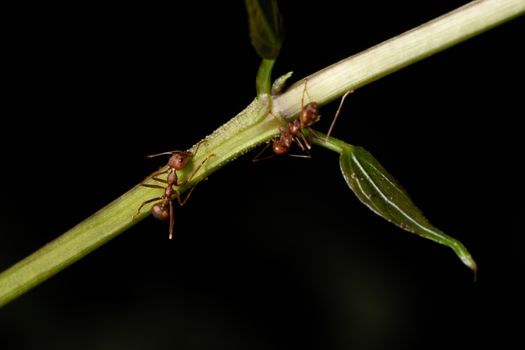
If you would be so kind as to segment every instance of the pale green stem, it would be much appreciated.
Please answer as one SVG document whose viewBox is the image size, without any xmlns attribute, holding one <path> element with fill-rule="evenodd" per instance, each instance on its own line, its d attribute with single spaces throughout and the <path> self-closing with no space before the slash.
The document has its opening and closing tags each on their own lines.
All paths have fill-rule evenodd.
<svg viewBox="0 0 525 350">
<path fill-rule="evenodd" d="M 350 57 L 308 77 L 308 95 L 322 105 L 350 90 L 354 90 L 371 82 L 517 16 L 525 12 L 525 0 L 487 0 L 475 1 L 448 14 L 354 56 Z M 0 274 L 0 307 L 60 271 L 133 225 L 148 214 L 147 206 L 135 221 L 131 219 L 143 201 L 163 194 L 160 190 L 137 186 L 55 240 Z M 210 154 L 214 154 L 193 179 L 182 191 L 197 183 L 240 155 L 279 133 L 279 124 L 274 116 L 268 117 L 269 96 L 261 95 L 242 112 L 205 139 L 192 163 L 194 168 Z M 301 82 L 273 100 L 273 114 L 289 117 L 299 113 L 301 97 L 304 88 Z M 191 166 L 180 173 L 181 178 L 185 179 L 192 170 Z"/>
<path fill-rule="evenodd" d="M 525 13 L 525 0 L 478 0 L 467 4 L 453 11 L 373 47 L 334 64 L 308 77 L 308 95 L 320 104 L 327 103 L 343 95 L 346 91 L 355 90 L 378 79 L 472 37 L 495 26 Z M 301 80 L 284 94 L 274 99 L 274 109 L 285 117 L 297 114 L 300 108 L 300 103 L 304 84 Z"/>
</svg>

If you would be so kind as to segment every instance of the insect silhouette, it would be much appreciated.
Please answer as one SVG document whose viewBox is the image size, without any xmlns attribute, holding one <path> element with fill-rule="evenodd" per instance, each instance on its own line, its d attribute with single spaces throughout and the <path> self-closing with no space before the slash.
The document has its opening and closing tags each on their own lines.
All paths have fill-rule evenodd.
<svg viewBox="0 0 525 350">
<path fill-rule="evenodd" d="M 309 151 L 311 148 L 311 141 L 307 138 L 303 132 L 303 129 L 309 128 L 319 120 L 319 109 L 316 101 L 311 101 L 305 105 L 304 100 L 307 88 L 307 83 L 305 80 L 304 88 L 301 99 L 301 110 L 299 118 L 287 123 L 283 128 L 282 126 L 280 135 L 271 141 L 273 154 L 264 158 L 259 158 L 261 154 L 265 151 L 269 144 L 260 151 L 253 160 L 254 162 L 270 158 L 276 155 L 284 155 L 288 154 L 295 157 L 310 158 Z M 354 91 L 348 91 L 343 96 L 335 116 L 334 117 L 325 139 L 325 143 L 327 141 L 332 131 L 339 114 L 344 101 L 348 94 Z M 301 155 L 295 154 L 289 154 L 290 148 L 294 141 L 295 141 L 302 151 L 306 153 Z M 309 132 L 313 132 L 311 128 Z"/>
<path fill-rule="evenodd" d="M 174 217 L 173 212 L 173 196 L 175 196 L 180 206 L 182 206 L 186 203 L 195 187 L 191 188 L 183 200 L 180 193 L 173 186 L 181 187 L 190 181 L 208 159 L 215 155 L 213 154 L 209 155 L 196 167 L 192 173 L 186 180 L 179 182 L 177 171 L 185 168 L 194 157 L 202 143 L 198 143 L 195 153 L 188 151 L 180 151 L 178 150 L 160 153 L 152 155 L 148 155 L 148 159 L 164 155 L 170 155 L 168 162 L 168 169 L 156 171 L 151 175 L 145 178 L 140 184 L 142 187 L 165 189 L 163 195 L 145 201 L 141 204 L 133 218 L 137 217 L 144 206 L 152 202 L 159 201 L 151 207 L 151 212 L 154 218 L 163 221 L 170 220 L 169 233 L 169 239 L 173 238 Z M 144 183 L 149 179 L 165 184 L 164 185 Z M 166 179 L 158 177 L 167 173 Z"/>
</svg>

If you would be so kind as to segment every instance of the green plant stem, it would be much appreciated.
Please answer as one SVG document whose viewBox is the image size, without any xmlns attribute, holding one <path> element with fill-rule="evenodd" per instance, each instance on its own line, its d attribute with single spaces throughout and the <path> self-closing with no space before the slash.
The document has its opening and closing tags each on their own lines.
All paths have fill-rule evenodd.
<svg viewBox="0 0 525 350">
<path fill-rule="evenodd" d="M 343 95 L 346 91 L 355 90 L 363 86 L 425 58 L 470 38 L 502 23 L 523 14 L 525 10 L 525 0 L 478 0 L 467 4 L 455 10 L 413 29 L 364 51 L 336 63 L 308 77 L 308 93 L 310 97 L 321 105 L 329 102 Z M 293 116 L 299 112 L 304 82 L 300 80 L 284 94 L 274 99 L 274 108 L 284 117 Z"/>
<path fill-rule="evenodd" d="M 356 89 L 404 67 L 524 13 L 525 0 L 507 0 L 491 1 L 487 0 L 473 2 L 441 17 L 356 55 L 339 62 L 307 77 L 309 96 L 322 105 L 340 96 L 347 91 Z M 139 206 L 146 200 L 160 195 L 161 190 L 137 186 L 39 250 L 0 274 L 0 306 L 7 303 L 81 258 L 144 218 L 149 212 L 145 209 L 135 220 L 131 220 Z M 273 116 L 267 116 L 271 104 L 273 114 L 289 118 L 299 113 L 301 97 L 304 87 L 303 82 L 298 82 L 285 93 L 274 98 L 272 104 L 269 95 L 263 94 L 254 100 L 247 108 L 206 138 L 192 162 L 193 166 L 200 164 L 209 154 L 213 154 L 189 184 L 179 190 L 183 192 L 240 155 L 279 133 L 279 124 Z M 181 178 L 186 178 L 193 170 L 189 167 L 180 172 Z"/>
<path fill-rule="evenodd" d="M 270 94 L 272 85 L 271 79 L 271 75 L 275 60 L 263 59 L 260 64 L 256 80 L 256 86 L 257 96 L 264 94 Z"/>
</svg>

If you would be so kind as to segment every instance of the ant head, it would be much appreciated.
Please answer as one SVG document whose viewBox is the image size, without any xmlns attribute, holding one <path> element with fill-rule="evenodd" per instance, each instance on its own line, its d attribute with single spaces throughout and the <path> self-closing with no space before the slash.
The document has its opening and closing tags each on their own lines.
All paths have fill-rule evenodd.
<svg viewBox="0 0 525 350">
<path fill-rule="evenodd" d="M 179 151 L 172 153 L 172 154 L 168 162 L 168 166 L 176 170 L 180 170 L 186 166 L 188 161 L 194 156 L 191 152 L 183 152 Z"/>
<path fill-rule="evenodd" d="M 311 126 L 312 125 L 316 122 L 319 115 L 318 104 L 314 101 L 311 102 L 304 106 L 303 110 L 301 112 L 300 118 L 301 126 L 302 128 Z"/>
<path fill-rule="evenodd" d="M 160 203 L 157 203 L 151 208 L 152 216 L 158 220 L 165 221 L 169 219 L 170 215 L 168 209 Z"/>
</svg>

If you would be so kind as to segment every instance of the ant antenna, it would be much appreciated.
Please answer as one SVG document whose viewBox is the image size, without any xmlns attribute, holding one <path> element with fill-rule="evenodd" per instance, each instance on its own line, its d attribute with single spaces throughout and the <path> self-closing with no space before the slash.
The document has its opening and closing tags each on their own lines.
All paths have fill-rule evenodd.
<svg viewBox="0 0 525 350">
<path fill-rule="evenodd" d="M 339 115 L 342 108 L 342 106 L 347 96 L 351 93 L 353 93 L 353 90 L 348 90 L 343 96 L 341 100 L 335 115 L 333 119 L 324 141 L 326 143 L 334 127 L 336 121 Z"/>
<path fill-rule="evenodd" d="M 181 153 L 185 151 L 174 150 L 173 151 L 165 152 L 160 153 L 151 155 L 147 155 L 147 158 L 152 158 L 164 155 L 171 155 L 175 153 Z"/>
<path fill-rule="evenodd" d="M 196 149 L 192 152 L 186 151 L 176 150 L 165 152 L 163 152 L 151 155 L 147 155 L 147 158 L 152 158 L 164 155 L 183 154 L 193 154 L 193 155 L 197 153 L 199 148 L 201 144 L 207 142 L 205 141 L 200 141 L 197 145 Z"/>
</svg>

